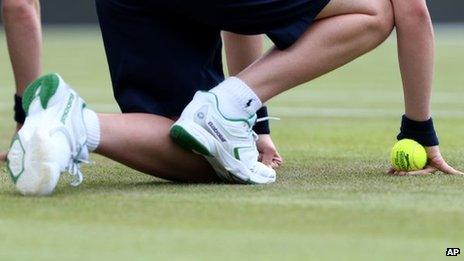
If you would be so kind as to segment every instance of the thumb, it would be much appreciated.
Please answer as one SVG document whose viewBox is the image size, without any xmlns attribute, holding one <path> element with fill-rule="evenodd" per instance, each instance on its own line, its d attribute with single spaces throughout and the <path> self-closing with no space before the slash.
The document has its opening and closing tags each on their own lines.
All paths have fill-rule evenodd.
<svg viewBox="0 0 464 261">
<path fill-rule="evenodd" d="M 274 157 L 274 153 L 268 151 L 264 151 L 262 154 L 262 163 L 268 166 L 272 166 L 273 159 Z"/>
<path fill-rule="evenodd" d="M 0 162 L 6 161 L 7 155 L 7 153 L 1 152 L 0 155 Z"/>
<path fill-rule="evenodd" d="M 438 170 L 446 174 L 455 175 L 462 175 L 463 173 L 455 169 L 446 163 L 447 162 L 443 162 L 437 166 Z"/>
<path fill-rule="evenodd" d="M 441 156 L 438 156 L 431 159 L 431 165 L 432 165 L 437 169 L 442 172 L 446 174 L 457 175 L 461 174 L 461 173 L 449 165 Z"/>
</svg>

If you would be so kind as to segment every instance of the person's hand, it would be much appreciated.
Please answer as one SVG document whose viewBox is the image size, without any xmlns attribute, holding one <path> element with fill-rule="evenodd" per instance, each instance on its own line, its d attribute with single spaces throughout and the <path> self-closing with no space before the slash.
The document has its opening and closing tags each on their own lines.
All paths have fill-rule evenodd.
<svg viewBox="0 0 464 261">
<path fill-rule="evenodd" d="M 283 159 L 282 158 L 279 154 L 275 145 L 274 144 L 270 135 L 259 135 L 259 138 L 257 142 L 257 146 L 259 153 L 259 161 L 266 165 L 275 169 L 279 168 L 283 163 Z"/>
<path fill-rule="evenodd" d="M 464 173 L 455 169 L 449 165 L 447 163 L 441 155 L 440 150 L 438 146 L 434 146 L 432 147 L 426 147 L 427 154 L 428 158 L 428 164 L 424 169 L 415 171 L 408 172 L 404 171 L 398 171 L 391 168 L 388 171 L 389 174 L 402 176 L 409 175 L 426 175 L 435 173 L 437 171 L 443 172 L 444 174 L 455 175 L 464 175 Z"/>
<path fill-rule="evenodd" d="M 7 157 L 7 152 L 1 152 L 0 155 L 0 162 L 5 162 Z"/>
<path fill-rule="evenodd" d="M 0 162 L 2 162 L 6 161 L 8 152 L 0 152 Z M 15 133 L 19 131 L 21 128 L 22 126 L 23 125 L 18 123 L 16 127 L 16 131 Z"/>
</svg>

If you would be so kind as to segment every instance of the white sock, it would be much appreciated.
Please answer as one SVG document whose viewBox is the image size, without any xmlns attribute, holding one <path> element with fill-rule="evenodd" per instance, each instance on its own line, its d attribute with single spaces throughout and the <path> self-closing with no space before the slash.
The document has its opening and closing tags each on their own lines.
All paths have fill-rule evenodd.
<svg viewBox="0 0 464 261">
<path fill-rule="evenodd" d="M 87 132 L 87 146 L 90 152 L 95 151 L 98 146 L 100 142 L 100 137 L 101 133 L 100 128 L 100 123 L 97 114 L 93 111 L 89 109 L 84 109 L 83 115 L 86 128 Z"/>
<path fill-rule="evenodd" d="M 213 93 L 218 97 L 219 103 L 219 109 L 226 117 L 233 118 L 247 118 L 253 115 L 262 107 L 262 103 L 259 98 L 248 85 L 238 78 L 234 77 L 230 77 L 214 88 L 209 91 Z"/>
</svg>

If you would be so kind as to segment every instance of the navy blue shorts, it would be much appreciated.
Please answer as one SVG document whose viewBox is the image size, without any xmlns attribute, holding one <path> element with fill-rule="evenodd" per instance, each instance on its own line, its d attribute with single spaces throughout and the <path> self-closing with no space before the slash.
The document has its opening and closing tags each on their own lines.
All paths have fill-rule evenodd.
<svg viewBox="0 0 464 261">
<path fill-rule="evenodd" d="M 96 0 L 98 14 L 113 85 L 115 98 L 123 112 L 137 112 L 150 113 L 170 117 L 179 115 L 197 90 L 210 90 L 224 79 L 221 50 L 222 46 L 220 31 L 224 30 L 242 34 L 266 34 L 280 50 L 289 47 L 302 35 L 330 0 L 158 0 Z"/>
</svg>

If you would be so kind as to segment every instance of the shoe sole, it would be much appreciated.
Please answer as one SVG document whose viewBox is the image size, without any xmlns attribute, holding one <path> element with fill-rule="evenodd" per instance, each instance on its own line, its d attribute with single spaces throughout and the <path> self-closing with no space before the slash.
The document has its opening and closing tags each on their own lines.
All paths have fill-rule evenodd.
<svg viewBox="0 0 464 261">
<path fill-rule="evenodd" d="M 222 166 L 220 164 L 213 156 L 204 156 L 204 157 L 212 167 L 214 170 L 216 174 L 224 183 L 237 184 L 246 184 L 244 181 L 237 178 L 229 172 Z"/>
<path fill-rule="evenodd" d="M 245 165 L 230 154 L 226 150 L 213 136 L 196 123 L 184 120 L 180 120 L 175 123 L 171 129 L 170 134 L 175 142 L 185 149 L 192 151 L 207 157 L 214 157 L 233 177 L 235 181 L 240 181 L 241 183 L 254 184 L 266 184 L 274 182 L 274 180 L 257 175 L 251 172 Z"/>
<path fill-rule="evenodd" d="M 170 135 L 176 142 L 179 145 L 183 148 L 187 150 L 195 152 L 202 155 L 206 157 L 212 156 L 212 155 L 208 149 L 200 142 L 181 126 L 178 125 L 174 125 L 171 129 L 170 131 Z"/>
<path fill-rule="evenodd" d="M 211 154 L 205 146 L 200 143 L 197 139 L 191 135 L 182 127 L 176 125 L 171 128 L 170 134 L 176 141 L 176 143 L 186 150 L 192 151 L 198 154 L 203 155 L 213 168 L 220 179 L 224 182 L 230 183 L 235 182 L 243 183 L 243 181 L 236 178 L 230 173 L 226 170 L 221 170 L 222 166 L 219 163 Z"/>
<path fill-rule="evenodd" d="M 36 129 L 28 144 L 28 148 L 24 148 L 24 143 L 18 134 L 13 139 L 8 153 L 7 164 L 7 169 L 18 191 L 23 195 L 40 196 L 50 195 L 53 191 L 58 181 L 60 174 L 59 168 L 54 162 L 47 162 L 50 157 L 49 153 L 53 150 L 47 146 L 47 141 L 43 141 L 44 137 L 39 137 Z M 44 110 L 48 108 L 50 99 L 55 96 L 59 88 L 60 78 L 55 74 L 49 74 L 39 78 L 28 86 L 23 95 L 23 108 L 28 115 L 30 113 L 29 109 L 32 102 L 37 98 L 40 100 L 41 106 Z M 25 162 L 34 163 L 30 167 L 25 166 Z"/>
<path fill-rule="evenodd" d="M 23 149 L 22 143 L 19 137 L 16 138 L 14 142 L 19 142 L 22 146 L 12 145 L 8 158 L 8 170 L 14 182 L 16 188 L 22 195 L 29 196 L 48 196 L 53 192 L 58 182 L 60 175 L 60 169 L 58 165 L 50 160 L 54 158 L 52 154 L 56 150 L 49 138 L 46 134 L 41 134 L 36 131 L 31 138 L 26 149 Z M 15 173 L 11 166 L 19 166 L 21 163 L 22 169 L 20 173 Z"/>
</svg>

